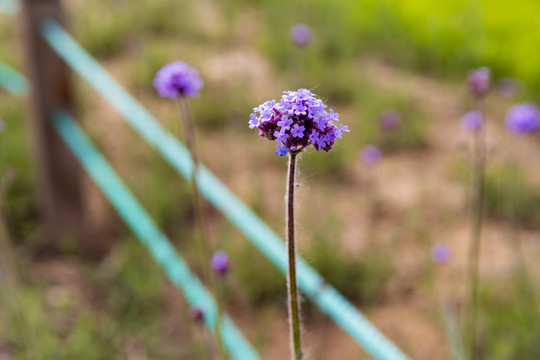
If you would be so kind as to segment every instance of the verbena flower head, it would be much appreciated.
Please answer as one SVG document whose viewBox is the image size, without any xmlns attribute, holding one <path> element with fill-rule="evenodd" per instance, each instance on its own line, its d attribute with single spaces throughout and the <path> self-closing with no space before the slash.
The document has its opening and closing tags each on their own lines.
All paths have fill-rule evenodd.
<svg viewBox="0 0 540 360">
<path fill-rule="evenodd" d="M 398 112 L 394 109 L 386 109 L 381 113 L 380 118 L 380 127 L 384 130 L 393 130 L 397 128 L 401 123 L 401 116 L 399 112 Z"/>
<path fill-rule="evenodd" d="M 488 92 L 490 88 L 490 69 L 486 67 L 482 67 L 477 69 L 470 71 L 468 75 L 467 82 L 468 88 L 472 95 L 477 97 L 481 97 L 485 96 Z"/>
<path fill-rule="evenodd" d="M 198 71 L 194 68 L 181 61 L 178 61 L 164 65 L 157 73 L 152 83 L 157 90 L 159 95 L 163 97 L 175 98 L 179 96 L 193 97 L 197 97 L 203 85 L 203 81 L 200 79 Z"/>
<path fill-rule="evenodd" d="M 211 266 L 214 271 L 221 275 L 225 275 L 228 271 L 230 266 L 229 264 L 229 260 L 228 256 L 225 251 L 219 250 L 217 251 L 216 251 L 212 257 L 211 262 Z"/>
<path fill-rule="evenodd" d="M 259 135 L 278 142 L 276 154 L 283 156 L 290 151 L 297 153 L 312 145 L 318 151 L 323 150 L 327 152 L 332 149 L 336 138 L 341 138 L 344 132 L 349 132 L 348 126 L 334 123 L 339 121 L 339 115 L 332 109 L 326 110 L 327 106 L 310 91 L 306 89 L 300 89 L 296 91 L 285 91 L 279 103 L 274 100 L 268 101 L 255 108 L 250 116 L 249 127 L 259 129 Z"/>
<path fill-rule="evenodd" d="M 451 254 L 449 247 L 446 245 L 441 243 L 437 243 L 432 247 L 431 252 L 431 257 L 434 262 L 443 264 L 448 262 L 450 258 Z"/>
<path fill-rule="evenodd" d="M 479 111 L 470 111 L 463 115 L 461 119 L 462 127 L 466 130 L 471 131 L 475 131 L 479 129 L 480 129 L 483 120 L 482 113 Z"/>
<path fill-rule="evenodd" d="M 360 155 L 361 159 L 368 165 L 373 165 L 377 163 L 380 160 L 381 156 L 381 151 L 375 146 L 371 145 L 367 145 L 361 150 Z"/>
<path fill-rule="evenodd" d="M 290 33 L 291 40 L 297 45 L 300 46 L 304 46 L 308 44 L 312 38 L 312 32 L 309 26 L 308 26 L 304 24 L 297 24 L 291 28 Z"/>
<path fill-rule="evenodd" d="M 511 132 L 524 135 L 530 133 L 535 130 L 540 126 L 540 112 L 536 105 L 529 103 L 525 103 L 512 106 L 507 113 L 506 118 L 506 123 Z"/>
</svg>

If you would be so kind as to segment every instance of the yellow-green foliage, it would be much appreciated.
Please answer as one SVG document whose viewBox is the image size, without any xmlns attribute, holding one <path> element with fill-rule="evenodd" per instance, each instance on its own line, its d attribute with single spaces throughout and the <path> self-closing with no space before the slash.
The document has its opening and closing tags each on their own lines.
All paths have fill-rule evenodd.
<svg viewBox="0 0 540 360">
<path fill-rule="evenodd" d="M 269 31 L 261 36 L 261 48 L 282 67 L 292 59 L 292 45 L 288 43 L 288 29 L 297 22 L 304 22 L 313 28 L 316 40 L 310 45 L 309 52 L 331 61 L 336 59 L 375 51 L 391 61 L 420 70 L 448 74 L 462 74 L 470 68 L 486 65 L 492 68 L 496 76 L 517 76 L 534 89 L 540 87 L 540 55 L 534 51 L 540 41 L 540 22 L 538 18 L 540 3 L 530 0 L 514 0 L 510 6 L 506 2 L 497 0 L 459 0 L 447 2 L 436 2 L 425 0 L 400 1 L 396 0 L 339 0 L 331 1 L 315 0 L 305 7 L 300 2 L 286 3 L 299 11 L 283 12 L 284 0 L 276 0 L 262 8 Z"/>
</svg>

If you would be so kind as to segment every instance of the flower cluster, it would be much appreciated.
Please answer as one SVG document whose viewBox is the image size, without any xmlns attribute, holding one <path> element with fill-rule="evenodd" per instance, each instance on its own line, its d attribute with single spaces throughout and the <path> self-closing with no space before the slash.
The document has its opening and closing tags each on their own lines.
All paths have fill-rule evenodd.
<svg viewBox="0 0 540 360">
<path fill-rule="evenodd" d="M 470 72 L 468 76 L 467 81 L 468 88 L 472 95 L 476 96 L 476 97 L 480 98 L 484 96 L 489 92 L 490 88 L 490 69 L 486 67 L 482 67 L 477 69 Z"/>
<path fill-rule="evenodd" d="M 307 45 L 310 41 L 312 37 L 312 32 L 309 26 L 308 26 L 304 24 L 297 24 L 291 28 L 290 33 L 291 40 L 297 45 L 299 46 L 303 46 Z"/>
<path fill-rule="evenodd" d="M 524 104 L 513 105 L 509 110 L 506 117 L 506 123 L 511 132 L 524 135 L 532 132 L 536 130 L 540 127 L 540 112 L 536 105 L 529 103 L 522 103 Z"/>
<path fill-rule="evenodd" d="M 223 250 L 219 250 L 214 253 L 214 254 L 211 259 L 211 266 L 214 271 L 220 275 L 225 275 L 228 271 L 230 266 L 229 262 L 229 258 L 226 252 L 222 251 Z"/>
<path fill-rule="evenodd" d="M 335 121 L 339 121 L 339 115 L 331 109 L 326 111 L 327 106 L 310 91 L 306 89 L 300 89 L 296 91 L 285 91 L 279 103 L 274 100 L 268 101 L 255 108 L 250 117 L 249 128 L 259 128 L 259 135 L 278 142 L 276 154 L 283 156 L 290 151 L 297 153 L 312 145 L 319 151 L 323 149 L 327 152 L 332 149 L 335 139 L 342 137 L 343 132 L 349 132 L 348 126 L 340 124 L 336 126 Z"/>
<path fill-rule="evenodd" d="M 179 96 L 193 97 L 197 97 L 203 85 L 203 81 L 200 79 L 198 71 L 194 68 L 181 61 L 177 61 L 165 65 L 157 72 L 153 82 L 153 84 L 161 97 L 175 98 Z"/>
<path fill-rule="evenodd" d="M 465 130 L 472 131 L 474 131 L 479 130 L 482 124 L 483 118 L 482 113 L 479 111 L 475 110 L 466 113 L 461 117 L 462 126 Z"/>
<path fill-rule="evenodd" d="M 448 246 L 439 242 L 432 247 L 431 252 L 431 257 L 434 262 L 442 264 L 448 262 L 451 256 L 451 252 Z"/>
<path fill-rule="evenodd" d="M 364 162 L 368 165 L 373 165 L 377 163 L 380 159 L 382 155 L 380 149 L 373 145 L 367 145 L 361 150 L 360 155 L 360 156 Z"/>
</svg>

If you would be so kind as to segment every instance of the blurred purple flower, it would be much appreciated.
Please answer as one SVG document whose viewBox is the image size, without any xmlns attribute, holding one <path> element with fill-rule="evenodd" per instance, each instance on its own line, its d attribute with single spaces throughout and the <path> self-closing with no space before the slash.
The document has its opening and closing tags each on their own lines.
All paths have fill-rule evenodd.
<svg viewBox="0 0 540 360">
<path fill-rule="evenodd" d="M 229 263 L 229 258 L 225 251 L 219 250 L 217 251 L 216 251 L 212 257 L 211 262 L 211 266 L 214 271 L 221 275 L 225 275 L 228 271 L 230 266 Z"/>
<path fill-rule="evenodd" d="M 297 45 L 299 46 L 303 46 L 307 45 L 310 41 L 312 37 L 312 32 L 309 26 L 308 26 L 304 24 L 297 24 L 291 28 L 290 33 L 290 37 L 293 42 Z"/>
<path fill-rule="evenodd" d="M 384 130 L 393 130 L 400 126 L 401 122 L 401 116 L 399 112 L 394 109 L 385 109 L 380 115 L 380 127 Z"/>
<path fill-rule="evenodd" d="M 377 163 L 380 160 L 381 156 L 381 151 L 376 147 L 372 145 L 366 145 L 361 151 L 360 155 L 362 159 L 365 163 L 369 165 L 373 165 Z"/>
<path fill-rule="evenodd" d="M 462 126 L 465 130 L 471 131 L 475 131 L 479 130 L 481 126 L 483 121 L 483 117 L 481 112 L 474 110 L 476 111 L 472 111 L 468 112 L 462 116 L 461 120 Z"/>
<path fill-rule="evenodd" d="M 164 65 L 157 73 L 153 81 L 153 86 L 157 89 L 158 93 L 161 97 L 165 97 L 174 98 L 180 96 L 193 97 L 197 97 L 203 85 L 203 81 L 200 79 L 198 71 L 194 68 L 181 61 L 178 61 Z"/>
<path fill-rule="evenodd" d="M 485 96 L 488 92 L 490 88 L 490 69 L 486 67 L 482 67 L 477 69 L 476 69 L 469 72 L 467 80 L 468 89 L 472 95 L 477 97 L 481 97 Z"/>
<path fill-rule="evenodd" d="M 4 121 L 0 118 L 0 132 L 4 132 L 2 131 L 5 129 L 5 125 Z"/>
<path fill-rule="evenodd" d="M 191 318 L 195 321 L 199 322 L 203 320 L 204 316 L 204 313 L 202 309 L 198 307 L 193 307 L 191 310 Z"/>
<path fill-rule="evenodd" d="M 437 243 L 432 247 L 431 252 L 431 257 L 434 262 L 442 264 L 448 262 L 450 258 L 451 254 L 449 247 L 446 245 L 441 243 Z"/>
<path fill-rule="evenodd" d="M 268 101 L 253 109 L 254 113 L 250 114 L 249 127 L 259 129 L 259 135 L 278 142 L 276 154 L 283 156 L 290 151 L 299 152 L 312 145 L 318 151 L 323 150 L 327 152 L 331 150 L 336 138 L 341 138 L 344 132 L 349 132 L 348 127 L 343 125 L 337 126 L 334 122 L 339 120 L 339 115 L 332 110 L 326 111 L 327 106 L 310 91 L 306 89 L 300 89 L 296 91 L 285 91 L 279 103 L 274 100 Z"/>
<path fill-rule="evenodd" d="M 506 117 L 506 123 L 510 131 L 515 133 L 524 135 L 529 133 L 537 129 L 540 125 L 540 112 L 536 105 L 531 103 L 522 103 L 524 104 L 513 105 L 508 111 Z"/>
</svg>

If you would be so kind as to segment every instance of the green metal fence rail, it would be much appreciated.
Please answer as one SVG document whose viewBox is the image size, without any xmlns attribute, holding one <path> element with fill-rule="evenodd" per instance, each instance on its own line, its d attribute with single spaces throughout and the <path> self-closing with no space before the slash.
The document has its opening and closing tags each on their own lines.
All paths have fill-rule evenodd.
<svg viewBox="0 0 540 360">
<path fill-rule="evenodd" d="M 19 10 L 19 2 L 15 0 L 0 0 L 0 14 L 12 15 L 16 14 Z"/>
<path fill-rule="evenodd" d="M 0 63 L 0 86 L 3 87 L 13 95 L 16 96 L 22 96 L 26 94 L 29 90 L 29 86 L 27 81 L 25 77 L 24 77 L 7 65 L 1 62 Z"/>
</svg>

